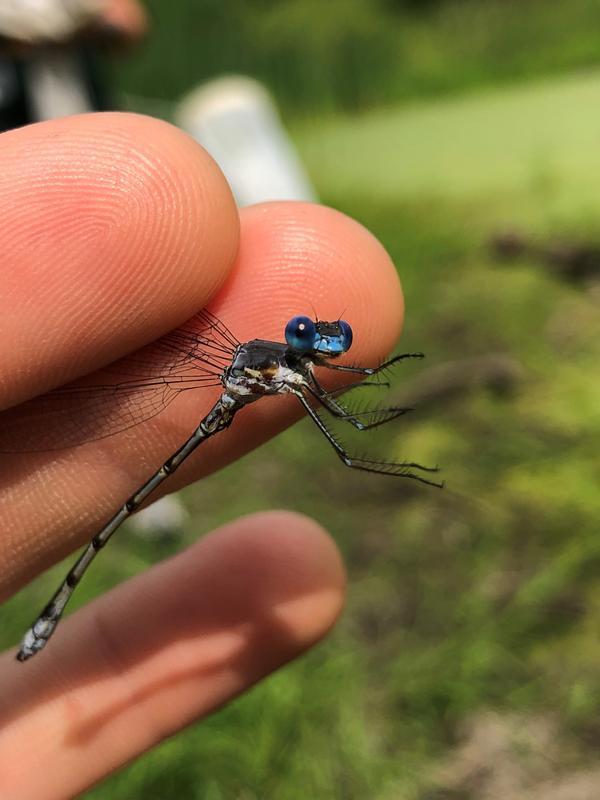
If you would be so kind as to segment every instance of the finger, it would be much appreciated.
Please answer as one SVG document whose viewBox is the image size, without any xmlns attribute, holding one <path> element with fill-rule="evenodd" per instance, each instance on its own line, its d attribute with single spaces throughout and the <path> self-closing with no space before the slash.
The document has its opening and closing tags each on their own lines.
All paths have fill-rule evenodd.
<svg viewBox="0 0 600 800">
<path fill-rule="evenodd" d="M 343 312 L 356 333 L 351 355 L 356 362 L 377 363 L 391 348 L 397 336 L 402 318 L 402 298 L 395 270 L 384 248 L 361 226 L 336 211 L 314 205 L 295 203 L 273 203 L 249 209 L 243 213 L 239 256 L 223 288 L 210 305 L 242 341 L 254 338 L 282 340 L 284 323 L 296 313 L 312 314 L 313 305 L 321 318 L 337 319 Z M 0 499 L 3 510 L 4 535 L 0 543 L 1 587 L 5 595 L 94 534 L 128 496 L 157 469 L 161 462 L 185 441 L 216 397 L 208 391 L 186 392 L 153 420 L 116 436 L 65 451 L 4 457 Z M 259 402 L 239 412 L 231 428 L 208 441 L 164 486 L 169 491 L 219 467 L 262 442 L 301 414 L 294 399 L 275 398 Z"/>
<path fill-rule="evenodd" d="M 274 512 L 240 520 L 209 536 L 189 550 L 121 586 L 64 621 L 49 649 L 23 666 L 9 652 L 0 659 L 0 796 L 47 799 L 75 796 L 103 776 L 181 728 L 218 707 L 319 640 L 333 624 L 341 608 L 344 591 L 344 573 L 335 545 L 315 523 L 294 513 Z"/>
<path fill-rule="evenodd" d="M 0 409 L 12 405 L 110 362 L 180 324 L 202 306 L 224 279 L 237 249 L 238 217 L 228 186 L 212 159 L 190 138 L 170 125 L 149 118 L 130 114 L 94 114 L 45 122 L 0 135 L 0 237 L 3 265 L 0 277 L 0 316 L 3 328 L 0 343 Z"/>
<path fill-rule="evenodd" d="M 134 41 L 140 39 L 147 33 L 148 23 L 146 12 L 138 0 L 108 0 L 101 13 L 101 21 L 105 26 L 109 26 L 129 41 Z"/>
</svg>

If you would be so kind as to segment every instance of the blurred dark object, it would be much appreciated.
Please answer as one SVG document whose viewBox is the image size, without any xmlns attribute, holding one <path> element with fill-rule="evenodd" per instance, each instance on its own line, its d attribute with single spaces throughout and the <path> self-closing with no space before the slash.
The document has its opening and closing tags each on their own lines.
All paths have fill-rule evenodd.
<svg viewBox="0 0 600 800">
<path fill-rule="evenodd" d="M 490 244 L 493 255 L 498 259 L 504 261 L 511 261 L 524 257 L 532 258 L 547 267 L 554 273 L 575 283 L 579 283 L 597 280 L 600 276 L 600 245 L 592 243 L 560 241 L 537 242 L 516 231 L 506 231 L 491 237 Z"/>
<path fill-rule="evenodd" d="M 146 22 L 144 13 L 137 0 L 72 0 L 68 4 L 61 0 L 36 0 L 35 4 L 23 0 L 6 1 L 0 8 L 0 132 L 37 121 L 110 108 L 110 101 L 98 56 L 107 49 L 133 43 L 145 33 Z"/>
<path fill-rule="evenodd" d="M 508 394 L 525 378 L 525 371 L 521 363 L 509 355 L 492 353 L 480 356 L 452 361 L 433 366 L 423 371 L 405 386 L 404 390 L 394 397 L 394 403 L 410 408 L 415 407 L 421 409 L 429 405 L 435 405 L 460 398 L 466 394 L 482 387 L 490 389 L 500 394 Z"/>
</svg>

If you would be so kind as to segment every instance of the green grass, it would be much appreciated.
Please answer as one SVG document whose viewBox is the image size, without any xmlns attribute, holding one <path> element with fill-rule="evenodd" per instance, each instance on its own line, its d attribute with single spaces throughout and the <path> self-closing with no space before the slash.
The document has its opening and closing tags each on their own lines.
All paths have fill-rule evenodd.
<svg viewBox="0 0 600 800">
<path fill-rule="evenodd" d="M 580 222 L 582 215 L 595 215 L 600 177 L 600 105 L 598 101 L 599 69 L 509 88 L 435 102 L 417 103 L 393 110 L 375 111 L 357 118 L 332 118 L 329 122 L 307 123 L 296 128 L 302 154 L 320 190 L 335 197 L 362 196 L 389 202 L 427 200 L 469 205 L 485 220 L 493 213 L 495 224 L 502 214 L 510 221 L 539 221 L 543 214 L 552 221 L 563 213 Z"/>
<path fill-rule="evenodd" d="M 284 110 L 295 117 L 334 111 L 353 112 L 413 99 L 468 91 L 482 86 L 598 64 L 600 7 L 595 0 L 448 0 L 438 2 L 405 4 L 392 0 L 314 0 L 260 1 L 231 0 L 226 4 L 208 0 L 178 0 L 177 6 L 167 7 L 164 0 L 146 0 L 154 23 L 151 38 L 134 58 L 117 66 L 120 86 L 129 93 L 172 100 L 199 82 L 224 73 L 241 72 L 257 77 L 271 88 Z"/>
<path fill-rule="evenodd" d="M 481 390 L 425 410 L 373 441 L 394 455 L 441 462 L 449 486 L 444 492 L 346 473 L 323 442 L 304 422 L 239 463 L 184 493 L 194 516 L 185 538 L 246 511 L 285 505 L 313 515 L 332 531 L 344 554 L 351 576 L 348 611 L 335 633 L 323 645 L 208 720 L 174 738 L 87 795 L 96 800 L 185 797 L 194 800 L 344 800 L 425 798 L 435 783 L 436 768 L 456 740 L 462 723 L 483 708 L 555 715 L 566 750 L 582 764 L 596 761 L 600 646 L 597 635 L 600 554 L 598 481 L 600 317 L 594 295 L 560 282 L 526 259 L 511 265 L 495 264 L 485 246 L 487 236 L 506 223 L 542 234 L 594 235 L 600 167 L 595 75 L 590 73 L 461 99 L 437 101 L 297 130 L 299 145 L 325 199 L 362 220 L 386 243 L 403 277 L 408 315 L 403 349 L 423 348 L 433 363 L 489 352 L 506 352 L 522 362 L 527 378 L 513 396 Z M 80 602 L 154 559 L 143 544 L 122 537 L 109 548 L 80 592 Z M 12 643 L 60 572 L 58 568 L 7 605 L 2 644 Z M 412 372 L 407 368 L 393 393 Z"/>
</svg>

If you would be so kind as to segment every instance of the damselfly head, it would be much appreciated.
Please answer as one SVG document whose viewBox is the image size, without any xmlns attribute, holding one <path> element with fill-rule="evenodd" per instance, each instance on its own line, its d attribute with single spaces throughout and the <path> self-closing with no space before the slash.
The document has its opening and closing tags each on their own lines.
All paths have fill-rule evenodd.
<svg viewBox="0 0 600 800">
<path fill-rule="evenodd" d="M 289 347 L 302 353 L 312 353 L 332 357 L 338 356 L 350 349 L 353 338 L 351 326 L 345 320 L 338 320 L 334 322 L 314 321 L 305 316 L 296 316 L 289 321 L 285 330 L 285 338 Z"/>
</svg>

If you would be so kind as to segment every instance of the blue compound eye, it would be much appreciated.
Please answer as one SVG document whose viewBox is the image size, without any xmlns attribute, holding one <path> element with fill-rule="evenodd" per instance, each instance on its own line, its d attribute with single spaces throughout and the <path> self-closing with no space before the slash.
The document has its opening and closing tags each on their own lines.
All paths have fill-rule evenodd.
<svg viewBox="0 0 600 800">
<path fill-rule="evenodd" d="M 349 350 L 352 344 L 353 338 L 353 333 L 350 324 L 343 320 L 339 320 L 339 326 L 342 334 L 344 345 L 344 351 Z"/>
<path fill-rule="evenodd" d="M 296 316 L 288 322 L 285 331 L 285 338 L 288 345 L 294 349 L 304 353 L 310 351 L 315 347 L 316 331 L 315 323 L 309 318 L 304 316 Z"/>
</svg>

